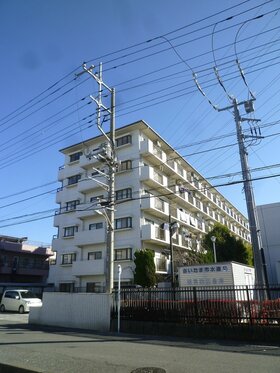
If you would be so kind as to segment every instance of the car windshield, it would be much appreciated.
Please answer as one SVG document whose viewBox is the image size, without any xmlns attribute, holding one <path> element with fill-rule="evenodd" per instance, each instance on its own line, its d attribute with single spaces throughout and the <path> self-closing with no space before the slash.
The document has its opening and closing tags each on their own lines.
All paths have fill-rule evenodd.
<svg viewBox="0 0 280 373">
<path fill-rule="evenodd" d="M 21 291 L 20 293 L 22 298 L 25 299 L 34 298 L 38 298 L 35 294 L 29 291 Z"/>
</svg>

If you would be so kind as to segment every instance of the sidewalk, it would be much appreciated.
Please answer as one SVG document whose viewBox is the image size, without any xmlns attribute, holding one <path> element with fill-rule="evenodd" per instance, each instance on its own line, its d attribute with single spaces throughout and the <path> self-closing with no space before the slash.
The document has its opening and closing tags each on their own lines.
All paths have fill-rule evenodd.
<svg viewBox="0 0 280 373">
<path fill-rule="evenodd" d="M 192 342 L 188 340 L 125 335 L 105 334 L 60 328 L 30 326 L 26 324 L 17 324 L 0 322 L 0 373 L 29 373 L 28 370 L 33 372 L 64 373 L 130 373 L 140 368 L 147 367 L 162 368 L 157 373 L 215 372 L 260 372 L 269 371 L 270 373 L 279 372 L 279 361 L 280 349 L 276 346 L 261 346 L 208 341 Z M 1 364 L 23 368 L 28 371 L 6 370 Z M 151 370 L 143 370 L 143 373 L 153 373 L 158 371 Z"/>
</svg>

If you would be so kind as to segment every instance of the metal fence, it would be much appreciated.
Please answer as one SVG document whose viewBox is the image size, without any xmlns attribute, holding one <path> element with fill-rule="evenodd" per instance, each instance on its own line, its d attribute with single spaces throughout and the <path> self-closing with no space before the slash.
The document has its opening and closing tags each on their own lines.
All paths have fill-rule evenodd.
<svg viewBox="0 0 280 373">
<path fill-rule="evenodd" d="M 261 286 L 248 287 L 250 286 L 196 287 L 169 289 L 122 289 L 120 293 L 120 319 L 125 320 L 163 322 L 172 322 L 186 325 L 205 324 L 228 325 L 244 324 L 251 325 L 255 324 L 264 325 L 280 325 L 280 284 L 269 288 Z M 117 319 L 118 315 L 118 294 L 116 290 L 113 294 L 113 303 L 111 313 L 113 319 Z"/>
</svg>

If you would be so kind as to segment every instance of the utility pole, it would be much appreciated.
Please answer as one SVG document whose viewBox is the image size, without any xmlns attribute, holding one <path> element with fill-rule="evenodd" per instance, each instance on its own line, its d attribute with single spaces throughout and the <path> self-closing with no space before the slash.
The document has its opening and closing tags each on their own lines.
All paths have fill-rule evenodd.
<svg viewBox="0 0 280 373">
<path fill-rule="evenodd" d="M 170 255 L 171 267 L 171 288 L 174 289 L 175 287 L 175 281 L 174 264 L 174 259 L 173 246 L 172 237 L 174 233 L 171 219 L 170 206 L 169 204 L 169 237 L 170 241 L 169 242 Z"/>
<path fill-rule="evenodd" d="M 97 115 L 97 127 L 104 136 L 106 140 L 106 144 L 97 155 L 91 153 L 86 156 L 89 158 L 94 157 L 108 166 L 108 175 L 107 175 L 95 168 L 102 176 L 106 176 L 109 185 L 102 183 L 97 180 L 96 181 L 108 191 L 108 200 L 102 203 L 105 209 L 104 211 L 104 215 L 107 225 L 107 236 L 106 259 L 106 292 L 111 293 L 114 286 L 114 228 L 115 212 L 114 208 L 115 202 L 115 173 L 118 162 L 117 161 L 115 150 L 115 89 L 110 87 L 102 81 L 102 63 L 99 64 L 99 73 L 92 72 L 95 67 L 94 64 L 88 68 L 84 62 L 82 72 L 77 74 L 76 77 L 78 77 L 84 73 L 87 73 L 92 76 L 98 85 L 98 93 L 97 97 L 91 96 L 90 97 L 97 105 L 96 113 Z M 105 106 L 102 101 L 102 93 L 104 89 L 109 91 L 111 99 L 110 107 Z M 102 125 L 109 115 L 110 117 L 110 128 L 109 135 L 103 130 Z M 101 120 L 102 115 L 103 119 Z"/>
<path fill-rule="evenodd" d="M 116 166 L 115 143 L 115 89 L 113 88 L 111 92 L 111 106 L 110 129 L 110 135 L 112 155 L 111 156 L 111 163 L 109 169 L 109 187 L 108 198 L 110 206 L 108 213 L 109 222 L 108 231 L 107 263 L 106 269 L 107 273 L 106 280 L 106 292 L 111 293 L 114 286 L 114 232 L 115 210 L 114 208 L 115 204 L 115 171 Z"/>
<path fill-rule="evenodd" d="M 258 119 L 244 118 L 240 117 L 239 106 L 243 104 L 247 113 L 254 111 L 252 102 L 256 99 L 252 99 L 238 103 L 235 98 L 231 98 L 233 104 L 217 111 L 223 111 L 233 109 L 233 113 L 236 126 L 236 131 L 240 157 L 243 180 L 248 216 L 253 251 L 255 271 L 255 283 L 258 285 L 264 285 L 265 281 L 261 256 L 261 238 L 259 234 L 259 229 L 257 217 L 252 184 L 251 179 L 251 174 L 248 165 L 248 154 L 244 142 L 245 137 L 242 132 L 241 122 L 246 121 L 258 122 Z M 259 139 L 263 137 L 259 136 L 245 136 L 248 137 L 257 138 Z"/>
</svg>

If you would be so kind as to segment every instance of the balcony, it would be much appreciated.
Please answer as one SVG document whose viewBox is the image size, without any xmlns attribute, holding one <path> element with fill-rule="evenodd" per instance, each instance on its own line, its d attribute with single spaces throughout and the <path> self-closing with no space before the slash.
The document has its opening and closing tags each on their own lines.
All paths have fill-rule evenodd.
<svg viewBox="0 0 280 373">
<path fill-rule="evenodd" d="M 140 180 L 145 183 L 152 188 L 161 188 L 161 187 L 165 189 L 167 188 L 168 182 L 167 177 L 161 174 L 154 170 L 154 168 L 149 166 L 145 166 L 141 168 Z"/>
<path fill-rule="evenodd" d="M 59 167 L 58 172 L 58 181 L 62 182 L 64 180 L 76 173 L 79 173 L 79 165 L 75 164 L 71 165 L 72 164 L 65 166 L 64 165 Z"/>
<path fill-rule="evenodd" d="M 100 228 L 102 229 L 95 229 L 82 231 L 75 233 L 75 244 L 78 246 L 83 246 L 96 244 L 105 243 L 106 239 L 106 232 L 105 228 Z"/>
<path fill-rule="evenodd" d="M 79 166 L 84 169 L 91 169 L 93 167 L 97 168 L 100 164 L 100 162 L 96 157 L 96 156 L 98 153 L 96 150 L 96 155 L 89 158 L 84 155 L 83 155 L 80 157 Z"/>
<path fill-rule="evenodd" d="M 61 215 L 58 209 L 55 213 L 54 218 L 53 225 L 56 227 L 58 227 L 60 223 Z"/>
<path fill-rule="evenodd" d="M 141 204 L 141 209 L 144 209 L 154 215 L 164 219 L 167 219 L 169 212 L 169 210 L 168 203 L 162 200 L 157 197 L 152 197 L 147 194 L 142 197 Z"/>
<path fill-rule="evenodd" d="M 143 141 L 140 144 L 140 154 L 141 154 L 151 161 L 151 162 L 156 164 L 157 166 L 159 160 L 165 163 L 166 161 L 166 155 L 164 151 L 158 146 L 154 144 L 150 139 Z"/>
<path fill-rule="evenodd" d="M 74 276 L 83 276 L 100 275 L 104 275 L 105 271 L 105 260 L 103 259 L 100 259 L 96 260 L 92 260 L 74 261 L 72 264 L 72 272 Z"/>
<path fill-rule="evenodd" d="M 78 186 L 77 188 L 78 192 L 82 193 L 86 193 L 97 188 L 102 188 L 102 184 L 107 185 L 107 181 L 106 177 L 105 177 L 98 175 L 96 177 L 91 179 L 91 178 L 84 177 L 78 182 Z"/>
<path fill-rule="evenodd" d="M 169 238 L 168 231 L 165 230 L 158 227 L 150 224 L 147 224 L 142 226 L 142 240 L 145 241 L 157 244 L 169 244 Z"/>
<path fill-rule="evenodd" d="M 80 205 L 77 205 L 76 210 L 76 215 L 74 215 L 78 218 L 83 219 L 91 217 L 98 215 L 97 214 L 94 210 L 98 207 L 96 202 L 91 202 L 89 203 L 84 204 Z"/>
<path fill-rule="evenodd" d="M 66 178 L 65 175 L 65 166 L 60 166 L 58 172 L 58 181 L 62 181 Z"/>
</svg>

